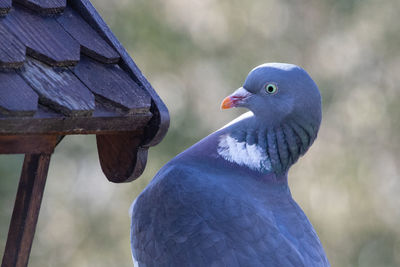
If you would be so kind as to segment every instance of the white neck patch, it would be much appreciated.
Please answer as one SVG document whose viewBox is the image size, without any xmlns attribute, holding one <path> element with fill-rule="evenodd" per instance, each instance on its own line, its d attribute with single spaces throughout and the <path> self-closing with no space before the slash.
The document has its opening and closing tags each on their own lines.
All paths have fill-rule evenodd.
<svg viewBox="0 0 400 267">
<path fill-rule="evenodd" d="M 226 160 L 230 162 L 235 163 L 241 166 L 245 166 L 253 170 L 260 171 L 271 171 L 271 163 L 268 156 L 262 148 L 256 144 L 249 145 L 245 142 L 239 142 L 228 134 L 226 134 L 221 136 L 219 142 L 217 150 L 218 154 Z"/>
</svg>

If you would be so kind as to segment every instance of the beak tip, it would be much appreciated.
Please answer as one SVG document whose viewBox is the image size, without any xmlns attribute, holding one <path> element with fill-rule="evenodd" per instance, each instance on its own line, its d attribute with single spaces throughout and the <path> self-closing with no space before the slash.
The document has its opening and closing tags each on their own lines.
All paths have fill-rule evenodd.
<svg viewBox="0 0 400 267">
<path fill-rule="evenodd" d="M 221 104 L 221 108 L 222 110 L 227 109 L 238 107 L 242 107 L 246 106 L 243 104 L 245 103 L 247 98 L 251 96 L 251 93 L 246 90 L 246 89 L 242 87 L 238 89 L 234 92 L 234 93 L 228 96 L 223 100 Z"/>
<path fill-rule="evenodd" d="M 222 101 L 221 106 L 220 105 L 221 110 L 228 109 L 233 107 L 233 102 L 231 97 L 229 96 L 227 97 Z"/>
</svg>

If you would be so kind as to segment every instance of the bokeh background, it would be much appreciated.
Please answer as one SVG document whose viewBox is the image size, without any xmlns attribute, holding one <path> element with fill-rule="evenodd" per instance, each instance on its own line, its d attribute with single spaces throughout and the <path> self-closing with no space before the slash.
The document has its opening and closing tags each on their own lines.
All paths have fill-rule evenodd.
<svg viewBox="0 0 400 267">
<path fill-rule="evenodd" d="M 128 207 L 161 166 L 176 154 L 239 115 L 243 110 L 220 111 L 219 104 L 225 96 L 240 86 L 250 69 L 264 62 L 290 62 L 304 67 L 319 85 L 323 98 L 323 120 L 318 139 L 307 154 L 290 171 L 289 178 L 293 196 L 304 210 L 317 230 L 332 266 L 348 266 L 379 267 L 400 266 L 400 24 L 398 20 L 400 12 L 400 0 L 375 1 L 371 0 L 252 0 L 248 1 L 232 0 L 93 0 L 93 3 L 160 95 L 170 110 L 171 122 L 170 130 L 162 143 L 150 151 L 147 169 L 139 179 L 129 184 L 110 184 L 100 170 L 94 136 L 69 136 L 58 146 L 52 160 L 30 261 L 31 267 L 60 266 L 132 266 L 130 252 Z M 0 255 L 3 251 L 23 157 L 1 155 L 0 163 Z"/>
</svg>

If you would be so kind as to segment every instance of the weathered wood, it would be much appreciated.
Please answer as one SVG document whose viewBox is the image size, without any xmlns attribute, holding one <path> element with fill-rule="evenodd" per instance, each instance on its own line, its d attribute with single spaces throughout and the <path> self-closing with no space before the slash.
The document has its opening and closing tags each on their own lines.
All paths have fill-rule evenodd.
<svg viewBox="0 0 400 267">
<path fill-rule="evenodd" d="M 102 169 L 111 182 L 125 182 L 133 180 L 143 172 L 146 163 L 148 146 L 158 143 L 164 135 L 168 127 L 169 119 L 167 109 L 153 89 L 95 11 L 86 9 L 89 2 L 72 1 L 83 7 L 83 14 L 95 14 L 88 20 L 96 22 L 91 25 L 106 38 L 106 42 L 98 37 L 94 30 L 81 19 L 76 17 L 60 19 L 56 17 L 43 17 L 17 5 L 0 21 L 26 48 L 26 54 L 43 61 L 39 62 L 28 57 L 25 66 L 20 70 L 7 73 L 16 73 L 40 95 L 40 103 L 33 117 L 11 117 L 4 112 L 0 112 L 0 153 L 29 153 L 25 159 L 12 218 L 2 266 L 23 266 L 27 265 L 36 226 L 51 154 L 60 137 L 67 134 L 98 134 L 97 141 Z M 65 0 L 15 0 L 40 13 L 59 13 L 65 6 Z M 52 66 L 69 66 L 79 63 L 81 48 L 83 53 L 97 60 L 95 61 L 84 56 L 76 68 L 62 69 L 52 68 L 42 63 L 44 62 Z M 116 63 L 119 55 L 113 49 L 124 53 L 123 70 Z M 7 39 L 12 47 L 14 43 L 12 39 Z M 95 94 L 95 98 L 88 90 L 88 88 Z M 97 61 L 110 64 L 105 66 Z M 19 62 L 13 59 L 6 62 Z M 107 42 L 112 45 L 111 51 Z M 90 94 L 81 93 L 85 90 Z"/>
<path fill-rule="evenodd" d="M 36 11 L 43 14 L 56 14 L 60 13 L 65 9 L 66 5 L 66 0 L 13 0 L 27 7 L 32 10 Z"/>
<path fill-rule="evenodd" d="M 158 95 L 144 76 L 134 62 L 127 52 L 100 16 L 92 5 L 89 0 L 70 0 L 70 4 L 82 15 L 87 22 L 102 35 L 105 39 L 109 41 L 121 57 L 120 66 L 140 85 L 145 88 L 152 98 L 154 102 L 151 108 L 151 112 L 153 113 L 153 117 L 149 124 L 146 135 L 148 137 L 146 141 L 144 141 L 143 146 L 153 146 L 159 143 L 164 138 L 169 126 L 169 114 L 167 108 Z"/>
<path fill-rule="evenodd" d="M 24 69 L 19 72 L 26 82 L 36 91 L 39 96 L 39 102 L 42 104 L 68 116 L 90 116 L 95 108 L 95 100 L 93 95 L 68 68 L 60 68 L 56 69 L 51 67 L 31 58 L 27 58 L 27 59 Z"/>
<path fill-rule="evenodd" d="M 38 110 L 35 114 L 33 118 L 23 117 L 14 117 L 8 118 L 0 117 L 0 135 L 15 135 L 38 134 L 55 134 L 59 135 L 82 134 L 115 133 L 123 131 L 142 131 L 153 115 L 149 112 L 145 114 L 135 114 L 127 116 L 122 116 L 116 112 L 113 112 L 105 110 L 95 110 L 92 117 L 65 117 L 61 114 L 52 112 L 44 109 L 40 105 Z"/>
<path fill-rule="evenodd" d="M 11 8 L 12 4 L 12 0 L 0 0 L 0 16 L 3 16 L 7 14 Z"/>
<path fill-rule="evenodd" d="M 10 11 L 9 14 L 2 19 L 1 23 L 7 27 L 27 48 L 26 53 L 31 56 L 47 63 L 52 66 L 61 66 L 74 65 L 79 61 L 80 55 L 80 46 L 61 26 L 54 17 L 43 17 L 32 13 L 22 7 L 15 6 L 15 8 Z"/>
<path fill-rule="evenodd" d="M 4 26 L 0 19 L 0 37 L 1 35 L 0 42 L 0 68 L 17 68 L 22 66 L 25 59 L 25 53 L 26 49 L 24 45 Z M 1 6 L 0 8 L 0 14 L 1 12 Z"/>
<path fill-rule="evenodd" d="M 23 267 L 27 266 L 32 243 L 34 236 L 44 189 L 50 160 L 50 154 L 27 154 L 25 158 L 17 193 L 6 245 L 2 263 L 2 267 Z"/>
<path fill-rule="evenodd" d="M 14 70 L 5 73 L 0 71 L 0 114 L 8 116 L 33 116 L 37 109 L 38 103 L 38 96 L 32 89 Z"/>
<path fill-rule="evenodd" d="M 120 133 L 122 134 L 104 135 L 98 135 L 96 136 L 98 151 L 101 167 L 108 180 L 116 183 L 129 182 L 134 180 L 142 174 L 146 165 L 147 157 L 147 148 L 140 147 L 142 137 L 131 133 Z"/>
<path fill-rule="evenodd" d="M 123 70 L 117 65 L 105 65 L 97 62 L 87 57 L 82 56 L 78 65 L 72 70 L 75 74 L 92 92 L 99 96 L 100 96 L 99 101 L 104 100 L 104 102 L 109 104 L 129 114 L 134 113 L 145 113 L 149 111 L 151 102 L 151 99 L 148 93 L 143 89 Z"/>
<path fill-rule="evenodd" d="M 63 27 L 76 41 L 80 43 L 81 47 L 81 52 L 103 63 L 117 63 L 119 60 L 119 55 L 89 24 L 87 24 L 83 18 L 71 8 L 67 7 L 62 15 L 57 20 Z"/>
<path fill-rule="evenodd" d="M 59 140 L 59 137 L 56 135 L 41 135 L 13 136 L 6 136 L 0 135 L 0 154 L 41 154 L 39 153 L 51 154 Z"/>
</svg>

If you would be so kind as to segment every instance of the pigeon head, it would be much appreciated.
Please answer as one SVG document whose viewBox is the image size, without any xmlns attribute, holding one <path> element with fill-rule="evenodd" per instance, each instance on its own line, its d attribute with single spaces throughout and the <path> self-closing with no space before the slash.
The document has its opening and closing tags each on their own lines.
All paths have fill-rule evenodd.
<svg viewBox="0 0 400 267">
<path fill-rule="evenodd" d="M 293 64 L 275 63 L 268 63 L 259 66 L 250 71 L 242 87 L 237 90 L 232 94 L 224 99 L 221 106 L 222 109 L 237 107 L 242 107 L 250 109 L 261 123 L 266 123 L 270 126 L 278 126 L 288 120 L 304 121 L 318 128 L 321 120 L 321 97 L 317 86 L 305 70 Z"/>
<path fill-rule="evenodd" d="M 243 144 L 242 147 L 251 148 L 256 145 L 257 151 L 264 156 L 253 157 L 254 153 L 243 151 L 242 156 L 243 160 L 237 162 L 238 164 L 250 166 L 251 168 L 265 172 L 285 173 L 294 162 L 309 149 L 317 135 L 321 120 L 321 97 L 317 86 L 305 70 L 295 65 L 279 63 L 267 63 L 259 66 L 250 71 L 242 87 L 238 89 L 232 94 L 224 99 L 221 105 L 222 109 L 241 107 L 249 109 L 254 115 L 252 122 L 245 127 L 239 127 L 229 134 L 229 138 L 234 139 L 237 144 Z M 227 145 L 231 140 L 221 139 L 218 152 L 226 159 L 232 162 L 237 156 L 229 152 L 235 150 Z M 255 164 L 247 164 L 248 160 Z"/>
</svg>

